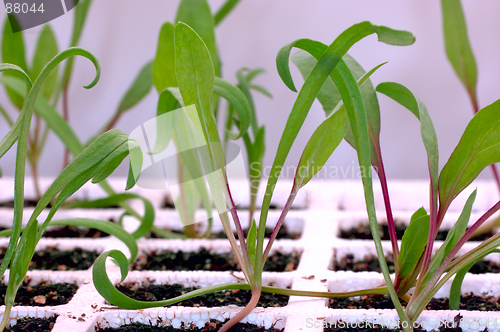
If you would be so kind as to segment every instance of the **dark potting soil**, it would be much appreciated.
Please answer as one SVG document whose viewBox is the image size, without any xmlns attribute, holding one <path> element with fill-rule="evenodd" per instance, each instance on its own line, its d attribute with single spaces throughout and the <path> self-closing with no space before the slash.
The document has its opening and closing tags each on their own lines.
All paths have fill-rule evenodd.
<svg viewBox="0 0 500 332">
<path fill-rule="evenodd" d="M 32 306 L 54 306 L 66 304 L 70 301 L 78 289 L 78 285 L 67 283 L 60 283 L 54 284 L 42 283 L 34 286 L 23 285 L 20 287 L 16 295 L 15 301 L 15 305 Z M 0 282 L 0 305 L 5 305 L 5 294 L 8 286 Z"/>
<path fill-rule="evenodd" d="M 25 199 L 24 202 L 24 208 L 36 207 L 37 203 L 38 205 L 38 200 L 32 199 Z M 0 208 L 14 208 L 14 200 L 7 200 L 9 201 L 4 201 L 0 202 Z M 50 202 L 47 207 L 50 208 L 52 205 Z"/>
<path fill-rule="evenodd" d="M 55 248 L 49 247 L 43 250 L 36 251 L 29 265 L 29 270 L 51 270 L 55 271 L 57 270 L 64 271 L 85 270 L 90 268 L 97 257 L 98 257 L 99 253 L 95 251 L 88 251 L 80 248 L 76 248 L 70 251 L 61 251 Z M 0 263 L 2 262 L 5 255 L 6 248 L 0 248 Z"/>
<path fill-rule="evenodd" d="M 395 309 L 389 296 L 383 295 L 362 295 L 359 300 L 354 300 L 354 298 L 345 298 L 329 299 L 329 308 L 336 309 Z M 500 311 L 500 307 L 499 298 L 491 297 L 481 297 L 471 293 L 461 296 L 460 305 L 460 310 L 479 311 Z M 439 298 L 437 299 L 432 299 L 426 307 L 427 310 L 449 310 L 449 298 Z M 400 299 L 400 303 L 405 306 L 406 302 Z"/>
<path fill-rule="evenodd" d="M 365 272 L 372 272 L 372 271 L 381 273 L 380 265 L 376 256 L 371 255 L 366 257 L 362 260 L 355 260 L 353 254 L 348 254 L 335 261 L 333 269 L 336 271 L 342 271 Z M 392 255 L 386 257 L 386 259 L 390 273 L 394 273 L 395 271 L 394 260 Z"/>
<path fill-rule="evenodd" d="M 91 228 L 74 226 L 65 226 L 49 229 L 42 235 L 47 238 L 97 238 L 108 237 L 109 235 L 108 233 L 95 229 Z"/>
<path fill-rule="evenodd" d="M 95 260 L 99 255 L 99 253 L 95 251 L 90 251 L 80 248 L 76 248 L 70 251 L 61 251 L 55 248 L 51 248 L 49 247 L 44 250 L 36 251 L 30 264 L 30 269 L 47 270 L 73 271 L 76 270 L 86 270 L 90 268 Z"/>
<path fill-rule="evenodd" d="M 204 328 L 199 328 L 194 325 L 190 326 L 185 326 L 183 322 L 181 328 L 177 329 L 170 326 L 154 326 L 138 323 L 134 323 L 122 326 L 118 328 L 103 328 L 97 327 L 95 332 L 176 332 L 180 331 L 199 332 L 205 332 L 218 331 L 222 327 L 223 323 L 212 320 L 206 323 Z M 245 323 L 238 323 L 229 330 L 232 332 L 282 332 L 284 329 L 276 329 L 272 327 L 268 329 L 251 324 Z"/>
<path fill-rule="evenodd" d="M 372 272 L 377 272 L 381 273 L 380 265 L 376 256 L 365 256 L 363 260 L 355 260 L 353 254 L 347 254 L 347 255 L 335 261 L 334 266 L 334 271 Z M 500 273 L 500 265 L 495 262 L 487 260 L 482 260 L 475 263 L 469 271 L 469 273 L 475 274 L 496 273 Z M 394 263 L 392 255 L 385 257 L 391 274 L 395 272 L 394 267 Z"/>
<path fill-rule="evenodd" d="M 199 287 L 185 287 L 179 284 L 169 285 L 143 285 L 136 283 L 124 283 L 117 285 L 117 289 L 128 296 L 141 301 L 154 301 L 165 300 L 182 295 L 194 290 L 199 289 Z M 251 298 L 251 291 L 234 289 L 230 290 L 215 292 L 190 299 L 173 304 L 175 306 L 198 307 L 217 307 L 231 305 L 246 306 Z M 288 305 L 289 296 L 276 294 L 262 293 L 257 306 L 265 308 L 270 307 L 282 307 Z"/>
<path fill-rule="evenodd" d="M 236 271 L 240 269 L 236 258 L 232 253 L 223 254 L 211 253 L 207 250 L 203 248 L 199 252 L 163 251 L 153 252 L 147 256 L 141 254 L 131 266 L 131 270 L 170 270 L 193 271 L 197 270 L 218 271 Z M 283 254 L 278 252 L 270 255 L 264 267 L 264 271 L 281 272 L 286 272 L 295 270 L 298 265 L 300 257 L 294 254 Z"/>
<path fill-rule="evenodd" d="M 17 321 L 16 325 L 5 329 L 5 332 L 48 332 L 52 330 L 54 326 L 55 322 L 57 318 L 57 315 L 47 318 L 33 318 L 29 317 L 18 320 Z"/>
<path fill-rule="evenodd" d="M 294 233 L 289 231 L 285 224 L 283 225 L 278 232 L 276 239 L 280 240 L 281 239 L 288 239 L 295 240 L 300 239 L 302 233 Z M 227 239 L 227 234 L 223 231 L 215 233 L 213 233 L 210 235 L 209 239 Z M 265 238 L 270 238 L 271 234 L 272 234 L 273 228 L 266 228 L 265 233 Z M 166 231 L 170 231 L 177 234 L 183 234 L 183 232 L 179 230 L 165 229 Z M 160 238 L 157 234 L 151 233 L 150 238 Z M 248 233 L 248 229 L 246 227 L 243 231 L 245 235 Z"/>
<path fill-rule="evenodd" d="M 341 229 L 339 237 L 345 239 L 361 239 L 372 240 L 372 236 L 368 222 L 359 226 L 348 229 Z M 405 231 L 407 227 L 402 221 L 395 220 L 395 226 L 396 234 L 398 239 L 401 240 Z M 379 224 L 379 228 L 381 239 L 389 241 L 390 240 L 388 224 Z M 491 231 L 484 233 L 470 239 L 470 241 L 483 241 L 489 238 L 495 234 L 494 232 Z M 436 236 L 436 240 L 443 241 L 446 239 L 449 230 L 443 229 L 445 230 L 439 230 Z"/>
</svg>

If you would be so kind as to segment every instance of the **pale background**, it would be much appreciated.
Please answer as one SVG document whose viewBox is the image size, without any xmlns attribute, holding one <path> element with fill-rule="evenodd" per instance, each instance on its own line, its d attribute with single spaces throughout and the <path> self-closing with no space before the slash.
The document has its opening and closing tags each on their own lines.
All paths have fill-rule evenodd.
<svg viewBox="0 0 500 332">
<path fill-rule="evenodd" d="M 441 22 L 440 2 L 436 0 L 389 1 L 375 0 L 243 0 L 232 14 L 218 26 L 216 34 L 223 63 L 224 78 L 235 83 L 235 72 L 242 66 L 253 68 L 262 67 L 267 71 L 257 81 L 269 89 L 274 96 L 272 100 L 257 94 L 256 101 L 259 123 L 266 124 L 267 140 L 266 166 L 271 164 L 285 123 L 296 97 L 281 81 L 276 71 L 275 58 L 280 47 L 295 39 L 306 37 L 329 43 L 346 28 L 360 21 L 369 20 L 377 24 L 412 31 L 417 39 L 414 45 L 406 47 L 396 47 L 378 43 L 375 36 L 370 36 L 353 47 L 350 53 L 367 69 L 385 61 L 390 61 L 372 77 L 374 84 L 386 81 L 395 81 L 405 85 L 424 101 L 435 124 L 441 153 L 440 163 L 442 167 L 454 148 L 472 115 L 471 106 L 466 94 L 445 56 Z M 93 79 L 94 69 L 86 59 L 78 59 L 70 90 L 70 104 L 71 122 L 81 140 L 90 137 L 113 112 L 141 66 L 154 57 L 159 29 L 165 21 L 174 19 L 178 0 L 94 0 L 80 45 L 96 55 L 102 66 L 101 80 L 95 88 L 87 91 L 81 87 Z M 421 142 L 418 123 L 412 114 L 381 95 L 380 100 L 382 123 L 381 144 L 387 175 L 392 179 L 427 178 L 427 168 L 424 149 Z M 463 3 L 474 54 L 478 63 L 478 94 L 481 108 L 500 98 L 500 62 L 498 56 L 500 49 L 500 2 L 493 0 L 472 1 L 466 0 Z M 129 133 L 138 125 L 154 116 L 157 98 L 155 90 L 148 97 L 118 123 L 118 127 Z M 287 161 L 291 165 L 296 164 L 307 140 L 315 128 L 325 117 L 319 104 L 315 103 Z M 62 146 L 55 136 L 51 136 L 40 167 L 41 175 L 57 175 L 62 165 Z M 327 167 L 344 167 L 345 172 L 356 163 L 356 155 L 351 147 L 343 143 L 329 161 Z M 56 32 L 60 49 L 68 45 L 73 12 L 50 22 Z M 40 27 L 25 31 L 29 63 Z M 14 151 L 10 151 L 0 162 L 4 175 L 13 175 Z M 0 104 L 10 108 L 3 89 L 0 90 Z M 4 121 L 0 119 L 0 137 L 8 131 Z M 209 1 L 214 12 L 224 1 Z M 296 85 L 302 85 L 302 78 L 294 70 Z M 1 9 L 0 20 L 5 20 L 5 12 Z M 489 172 L 483 172 L 483 178 L 490 178 Z M 124 168 L 115 174 L 126 174 Z"/>
</svg>

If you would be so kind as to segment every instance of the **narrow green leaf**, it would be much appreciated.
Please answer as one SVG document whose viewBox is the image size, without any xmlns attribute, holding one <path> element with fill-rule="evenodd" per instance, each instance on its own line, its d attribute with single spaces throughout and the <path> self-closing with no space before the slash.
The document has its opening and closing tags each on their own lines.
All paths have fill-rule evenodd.
<svg viewBox="0 0 500 332">
<path fill-rule="evenodd" d="M 8 18 L 5 16 L 5 21 L 2 39 L 2 62 L 16 65 L 22 69 L 25 73 L 30 74 L 25 57 L 25 49 L 23 36 L 23 32 L 13 33 Z M 6 90 L 10 100 L 18 109 L 22 109 L 24 101 L 24 98 L 14 93 L 8 88 Z M 10 76 L 22 78 L 21 73 L 10 71 L 4 74 L 4 76 Z"/>
<path fill-rule="evenodd" d="M 466 265 L 460 270 L 456 274 L 451 285 L 450 289 L 449 306 L 449 310 L 460 310 L 461 289 L 464 278 L 467 273 L 472 267 L 475 263 L 485 258 L 488 254 L 495 252 L 499 254 L 500 250 L 496 249 L 492 249 Z"/>
<path fill-rule="evenodd" d="M 79 55 L 87 58 L 92 61 L 96 69 L 96 74 L 95 78 L 86 88 L 91 88 L 98 82 L 100 75 L 100 68 L 97 59 L 89 52 L 80 48 L 70 48 L 60 53 L 49 62 L 43 69 L 30 90 L 22 109 L 21 114 L 22 121 L 21 122 L 17 147 L 15 171 L 14 206 L 13 234 L 9 242 L 5 257 L 0 266 L 0 276 L 4 273 L 11 260 L 14 248 L 18 240 L 20 230 L 23 216 L 24 184 L 28 142 L 31 122 L 34 110 L 35 103 L 45 79 L 58 64 L 69 57 Z M 32 216 L 29 222 L 32 222 L 38 216 Z M 45 202 L 45 206 L 51 201 Z"/>
<path fill-rule="evenodd" d="M 360 88 L 367 115 L 371 145 L 371 149 L 370 153 L 373 165 L 380 168 L 378 156 L 380 149 L 379 137 L 380 135 L 380 113 L 378 101 L 373 84 L 369 78 L 376 70 L 387 62 L 383 63 L 366 72 L 360 64 L 353 58 L 347 54 L 342 58 L 357 80 Z M 329 76 L 325 82 L 317 96 L 325 111 L 326 116 L 341 109 L 343 105 L 338 89 Z M 305 80 L 317 62 L 316 58 L 304 51 L 299 50 L 292 56 L 292 60 L 301 72 Z M 349 128 L 344 139 L 355 148 L 355 140 L 352 132 Z"/>
<path fill-rule="evenodd" d="M 185 105 L 195 105 L 202 126 L 203 133 L 210 149 L 210 156 L 215 163 L 217 169 L 225 165 L 221 152 L 216 154 L 212 146 L 220 140 L 215 119 L 211 107 L 211 98 L 215 82 L 215 74 L 208 50 L 202 39 L 198 36 L 194 30 L 184 23 L 180 23 L 176 25 L 175 34 L 176 60 L 176 74 L 178 79 L 179 89 Z"/>
<path fill-rule="evenodd" d="M 377 86 L 376 91 L 386 95 L 406 108 L 414 114 L 420 122 L 420 129 L 423 142 L 427 152 L 428 161 L 428 165 L 431 183 L 433 203 L 437 208 L 438 188 L 439 164 L 439 155 L 437 137 L 432 121 L 423 102 L 419 99 L 407 88 L 400 84 L 391 82 L 384 82 Z"/>
<path fill-rule="evenodd" d="M 500 99 L 492 104 L 480 110 L 468 124 L 460 141 L 454 150 L 441 172 L 439 179 L 439 189 L 440 209 L 444 213 L 454 198 L 475 179 L 484 168 L 495 163 L 500 162 L 500 146 L 498 143 L 500 139 L 500 119 L 498 115 L 500 111 Z"/>
<path fill-rule="evenodd" d="M 252 219 L 252 220 L 248 233 L 247 240 L 246 238 L 247 247 L 250 259 L 251 262 L 254 267 L 255 265 L 256 251 L 257 231 L 257 225 L 255 219 Z"/>
<path fill-rule="evenodd" d="M 120 194 L 117 194 L 101 199 L 90 201 L 84 201 L 71 204 L 71 207 L 76 208 L 86 208 L 107 207 L 115 205 L 127 200 L 134 199 L 139 199 L 143 202 L 144 206 L 144 215 L 142 218 L 140 226 L 131 234 L 134 239 L 138 239 L 142 237 L 148 233 L 150 229 L 153 224 L 155 215 L 154 208 L 150 201 L 143 197 L 139 195 L 131 193 L 124 193 Z"/>
<path fill-rule="evenodd" d="M 131 309 L 135 310 L 156 307 L 163 307 L 172 305 L 172 304 L 198 296 L 212 293 L 216 291 L 221 291 L 231 289 L 243 289 L 250 290 L 250 285 L 243 283 L 223 284 L 201 288 L 196 290 L 167 300 L 159 301 L 140 301 L 130 298 L 119 291 L 116 288 L 109 278 L 106 271 L 106 260 L 108 257 L 113 258 L 120 268 L 121 276 L 121 281 L 124 281 L 128 273 L 128 265 L 127 260 L 124 254 L 118 250 L 111 250 L 101 254 L 94 263 L 92 270 L 92 278 L 96 289 L 103 298 L 110 303 L 123 309 Z"/>
<path fill-rule="evenodd" d="M 429 231 L 429 223 L 430 219 L 425 209 L 421 208 L 412 215 L 410 223 L 403 236 L 401 244 L 401 251 L 398 259 L 399 267 L 399 277 L 403 279 L 411 276 L 417 265 L 425 249 L 427 242 Z"/>
<path fill-rule="evenodd" d="M 162 27 L 159 34 L 157 50 L 153 68 L 153 80 L 156 87 L 159 92 L 163 91 L 166 87 L 175 87 L 178 85 L 175 73 L 175 59 L 174 36 L 174 27 L 170 22 L 166 22 Z"/>
<path fill-rule="evenodd" d="M 22 120 L 22 116 L 18 116 L 17 120 L 15 122 L 11 127 L 8 133 L 4 136 L 0 142 L 0 158 L 10 149 L 18 138 L 21 128 Z M 31 80 L 27 73 L 19 67 L 15 65 L 7 64 L 0 64 L 0 72 L 7 71 L 14 71 L 18 72 L 22 76 L 23 76 L 26 82 L 25 87 L 25 97 L 27 98 L 32 86 Z M 0 83 L 2 79 L 18 79 L 11 77 L 0 77 Z"/>
<path fill-rule="evenodd" d="M 80 0 L 78 4 L 74 9 L 74 17 L 73 26 L 70 44 L 71 47 L 74 47 L 78 45 L 80 41 L 91 4 L 93 0 Z M 63 87 L 67 86 L 71 77 L 72 69 L 73 69 L 74 59 L 70 58 L 67 62 L 63 74 Z"/>
<path fill-rule="evenodd" d="M 35 105 L 35 110 L 38 115 L 42 117 L 45 122 L 49 127 L 60 139 L 74 156 L 84 149 L 78 138 L 67 122 L 47 100 L 47 99 L 42 96 L 38 96 Z M 15 93 L 21 95 L 25 89 L 25 86 L 20 79 L 12 77 L 0 77 L 0 82 L 7 86 Z M 17 121 L 20 121 L 19 116 Z M 15 125 L 12 130 L 14 130 Z"/>
<path fill-rule="evenodd" d="M 241 0 L 226 0 L 226 1 L 217 12 L 214 16 L 214 24 L 217 25 L 229 14 L 240 1 Z"/>
<path fill-rule="evenodd" d="M 129 261 L 131 264 L 136 257 L 138 252 L 138 248 L 136 240 L 126 231 L 119 225 L 109 221 L 85 218 L 72 218 L 70 219 L 64 219 L 52 220 L 48 225 L 49 227 L 54 226 L 76 226 L 92 228 L 109 234 L 116 237 L 125 244 L 128 248 L 131 254 Z M 1 232 L 0 237 L 6 236 L 10 236 L 12 232 L 11 228 Z M 36 234 L 32 237 L 36 239 Z"/>
<path fill-rule="evenodd" d="M 24 231 L 20 241 L 16 248 L 16 250 L 12 260 L 10 273 L 9 278 L 9 283 L 12 282 L 16 288 L 23 282 L 27 272 L 29 268 L 29 264 L 33 256 L 35 249 L 36 243 L 36 235 L 38 224 L 36 220 L 32 220 L 34 221 L 29 223 L 28 224 Z"/>
<path fill-rule="evenodd" d="M 442 13 L 443 19 L 443 27 L 446 52 L 447 56 L 455 71 L 470 95 L 472 99 L 476 99 L 476 90 L 477 72 L 475 60 L 472 51 L 467 34 L 467 28 L 460 0 L 441 0 Z"/>
<path fill-rule="evenodd" d="M 322 168 L 331 155 L 342 141 L 347 131 L 349 123 L 345 110 L 337 112 L 322 122 L 315 131 L 307 143 L 298 165 L 294 181 L 294 186 L 301 188 L 307 184 Z"/>
<path fill-rule="evenodd" d="M 207 0 L 181 0 L 180 4 L 179 4 L 175 22 L 183 22 L 192 28 L 199 36 L 202 39 L 209 51 L 213 64 L 214 71 L 216 76 L 219 76 L 219 61 L 214 26 L 214 17 L 213 17 Z"/>
<path fill-rule="evenodd" d="M 134 141 L 130 140 L 122 144 L 103 160 L 103 165 L 97 172 L 92 179 L 92 183 L 98 183 L 104 180 L 113 173 L 115 169 L 122 163 L 123 159 L 129 155 L 131 149 L 140 149 L 139 145 Z"/>
<path fill-rule="evenodd" d="M 118 113 L 122 113 L 132 108 L 143 99 L 147 96 L 150 91 L 153 84 L 153 60 L 144 65 L 141 69 L 139 73 L 128 90 L 127 90 L 120 103 L 117 110 Z"/>
<path fill-rule="evenodd" d="M 339 92 L 337 88 L 330 77 L 327 77 L 321 88 L 318 93 L 317 98 L 321 104 L 326 115 L 330 114 L 338 103 L 342 100 Z M 291 60 L 299 70 L 305 81 L 317 63 L 317 59 L 311 55 L 307 51 L 299 50 L 291 56 Z M 343 57 L 344 61 L 345 61 L 347 55 Z M 356 74 L 353 72 L 354 76 Z"/>
<path fill-rule="evenodd" d="M 235 86 L 228 82 L 224 80 L 219 78 L 215 78 L 214 93 L 226 99 L 232 106 L 238 115 L 239 119 L 239 132 L 237 133 L 227 132 L 228 136 L 232 139 L 235 140 L 239 138 L 246 132 L 250 125 L 251 118 L 252 112 L 247 98 L 243 92 Z"/>
<path fill-rule="evenodd" d="M 31 75 L 32 79 L 36 79 L 46 64 L 59 53 L 57 41 L 53 31 L 47 23 L 41 31 L 36 45 Z M 47 78 L 42 88 L 41 93 L 48 101 L 51 97 L 56 87 L 58 76 L 58 67 L 56 67 Z"/>
<path fill-rule="evenodd" d="M 442 263 L 446 257 L 466 232 L 468 223 L 469 222 L 473 204 L 475 200 L 477 190 L 474 190 L 469 197 L 457 221 L 454 226 L 450 229 L 444 242 L 435 254 L 430 264 L 429 271 L 426 276 L 426 279 L 423 284 L 425 285 Z"/>
</svg>

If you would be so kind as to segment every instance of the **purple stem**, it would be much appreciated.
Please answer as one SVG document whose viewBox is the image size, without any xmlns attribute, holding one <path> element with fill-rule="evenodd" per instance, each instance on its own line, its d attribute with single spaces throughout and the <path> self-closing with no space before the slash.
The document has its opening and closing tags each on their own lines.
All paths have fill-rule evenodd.
<svg viewBox="0 0 500 332">
<path fill-rule="evenodd" d="M 289 211 L 298 192 L 300 188 L 296 188 L 295 182 L 290 194 L 285 205 L 275 226 L 268 242 L 265 250 L 262 257 L 262 266 L 264 266 L 268 256 L 273 243 L 276 238 L 278 233 L 284 222 L 286 216 Z"/>
<path fill-rule="evenodd" d="M 436 271 L 427 284 L 423 292 L 424 293 L 427 288 L 432 286 L 439 279 L 441 275 L 449 266 L 449 265 L 460 249 L 468 240 L 477 229 L 487 220 L 495 213 L 500 209 L 500 200 L 495 205 L 479 218 L 457 243 L 446 257 L 440 267 Z M 419 287 L 415 288 L 419 290 Z"/>
<path fill-rule="evenodd" d="M 396 270 L 398 270 L 397 268 L 399 253 L 399 249 L 397 241 L 397 237 L 394 220 L 393 216 L 392 211 L 388 189 L 387 181 L 380 150 L 377 150 L 377 157 L 379 165 L 378 169 L 376 169 L 381 185 L 384 201 L 389 232 L 393 253 L 394 258 L 396 266 Z"/>
</svg>

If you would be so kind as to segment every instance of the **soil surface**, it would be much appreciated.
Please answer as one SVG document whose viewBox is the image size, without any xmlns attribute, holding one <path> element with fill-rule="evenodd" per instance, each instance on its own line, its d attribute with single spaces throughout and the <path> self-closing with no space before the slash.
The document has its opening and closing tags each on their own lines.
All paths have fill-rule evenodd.
<svg viewBox="0 0 500 332">
<path fill-rule="evenodd" d="M 109 234 L 96 229 L 84 227 L 72 226 L 64 226 L 60 227 L 56 227 L 48 229 L 43 235 L 43 237 L 48 238 L 97 238 L 108 237 Z"/>
<path fill-rule="evenodd" d="M 283 239 L 297 240 L 301 238 L 302 232 L 298 233 L 289 232 L 288 228 L 284 224 L 278 232 L 276 239 L 278 240 Z M 209 239 L 227 239 L 227 234 L 223 231 L 215 233 L 213 233 L 210 235 Z M 266 228 L 265 234 L 265 238 L 270 238 L 271 234 L 272 234 L 273 228 Z M 164 230 L 172 232 L 178 234 L 183 234 L 182 230 L 164 229 Z M 161 238 L 161 237 L 153 233 L 150 233 L 149 238 Z M 248 232 L 248 228 L 243 229 L 245 236 Z"/>
<path fill-rule="evenodd" d="M 203 248 L 198 252 L 164 251 L 152 252 L 149 256 L 139 255 L 135 262 L 130 266 L 131 270 L 167 270 L 190 271 L 200 270 L 213 271 L 236 271 L 240 270 L 237 260 L 232 253 L 223 254 L 211 253 L 207 250 Z M 264 271 L 281 272 L 286 272 L 296 270 L 300 257 L 293 254 L 282 254 L 278 252 L 269 256 L 267 261 L 264 267 Z"/>
<path fill-rule="evenodd" d="M 391 299 L 385 295 L 362 295 L 358 301 L 353 298 L 347 298 L 329 299 L 329 308 L 336 309 L 394 309 Z M 476 311 L 500 311 L 499 298 L 491 297 L 481 297 L 471 293 L 461 296 L 460 307 L 461 310 Z M 426 307 L 427 310 L 449 310 L 449 298 L 439 298 L 437 299 L 432 299 Z M 400 302 L 404 307 L 407 303 L 400 299 Z"/>
<path fill-rule="evenodd" d="M 372 236 L 368 222 L 357 227 L 353 227 L 349 229 L 341 229 L 339 237 L 345 239 L 361 239 L 372 240 Z M 396 234 L 398 239 L 401 240 L 405 231 L 407 227 L 402 221 L 395 220 L 395 224 Z M 379 228 L 381 239 L 389 241 L 390 239 L 388 225 L 386 224 L 380 224 Z M 482 234 L 470 239 L 469 241 L 483 241 L 496 234 L 492 231 Z M 444 241 L 449 231 L 450 230 L 445 229 L 443 230 L 439 230 L 436 236 L 436 240 Z"/>
<path fill-rule="evenodd" d="M 372 255 L 368 256 L 365 256 L 363 260 L 355 260 L 353 254 L 347 254 L 347 255 L 334 262 L 334 271 L 372 272 L 381 272 L 380 266 L 377 257 Z M 496 273 L 500 273 L 500 265 L 495 262 L 487 260 L 482 260 L 475 263 L 469 271 L 469 273 L 475 274 Z M 391 274 L 395 272 L 393 257 L 392 255 L 385 257 Z"/>
<path fill-rule="evenodd" d="M 70 301 L 78 289 L 78 285 L 67 283 L 60 283 L 54 284 L 42 283 L 34 286 L 21 285 L 16 295 L 15 305 L 32 306 L 54 306 L 66 304 Z M 5 294 L 8 286 L 0 282 L 0 305 L 5 305 Z"/>
<path fill-rule="evenodd" d="M 364 260 L 358 261 L 354 260 L 354 255 L 348 253 L 347 255 L 335 261 L 334 266 L 334 271 L 342 271 L 365 272 L 372 272 L 372 271 L 381 273 L 379 262 L 377 257 L 372 255 L 368 256 L 365 256 Z M 390 272 L 393 273 L 395 272 L 394 260 L 392 255 L 386 257 L 387 264 Z"/>
<path fill-rule="evenodd" d="M 124 283 L 117 285 L 117 289 L 128 296 L 141 301 L 157 301 L 170 299 L 174 297 L 179 296 L 200 288 L 201 287 L 185 287 L 179 284 L 169 285 L 141 285 L 137 283 Z M 251 291 L 234 289 L 230 290 L 215 292 L 172 304 L 175 306 L 196 307 L 218 307 L 230 305 L 246 306 L 251 298 Z M 257 306 L 265 308 L 270 307 L 282 307 L 288 305 L 289 296 L 276 294 L 262 293 Z"/>
<path fill-rule="evenodd" d="M 216 321 L 212 320 L 206 323 L 204 328 L 199 328 L 195 326 L 183 326 L 179 329 L 174 328 L 170 326 L 154 326 L 137 323 L 130 324 L 122 326 L 118 328 L 97 328 L 95 332 L 174 332 L 178 331 L 201 332 L 218 331 L 222 327 L 223 323 Z M 284 329 L 276 329 L 272 327 L 268 329 L 251 324 L 245 323 L 239 323 L 230 329 L 231 332 L 282 332 Z"/>
<path fill-rule="evenodd" d="M 48 247 L 44 250 L 36 251 L 29 266 L 29 270 L 50 270 L 57 271 L 55 270 L 66 271 L 85 270 L 90 268 L 97 257 L 98 257 L 99 253 L 95 251 L 88 251 L 80 248 L 76 248 L 70 251 L 61 251 L 55 248 Z M 0 248 L 0 264 L 5 254 L 6 248 Z"/>
<path fill-rule="evenodd" d="M 38 204 L 38 200 L 32 199 L 25 199 L 24 202 L 24 208 L 30 208 L 30 207 L 34 208 Z M 14 208 L 14 200 L 10 200 L 8 201 L 4 201 L 0 202 L 0 208 Z M 53 205 L 50 203 L 46 206 L 49 208 Z"/>
<path fill-rule="evenodd" d="M 26 331 L 35 332 L 47 332 L 51 331 L 54 325 L 57 318 L 57 315 L 48 318 L 25 318 L 17 321 L 16 325 L 15 325 L 6 329 L 5 328 L 5 332 L 28 332 Z"/>
</svg>

